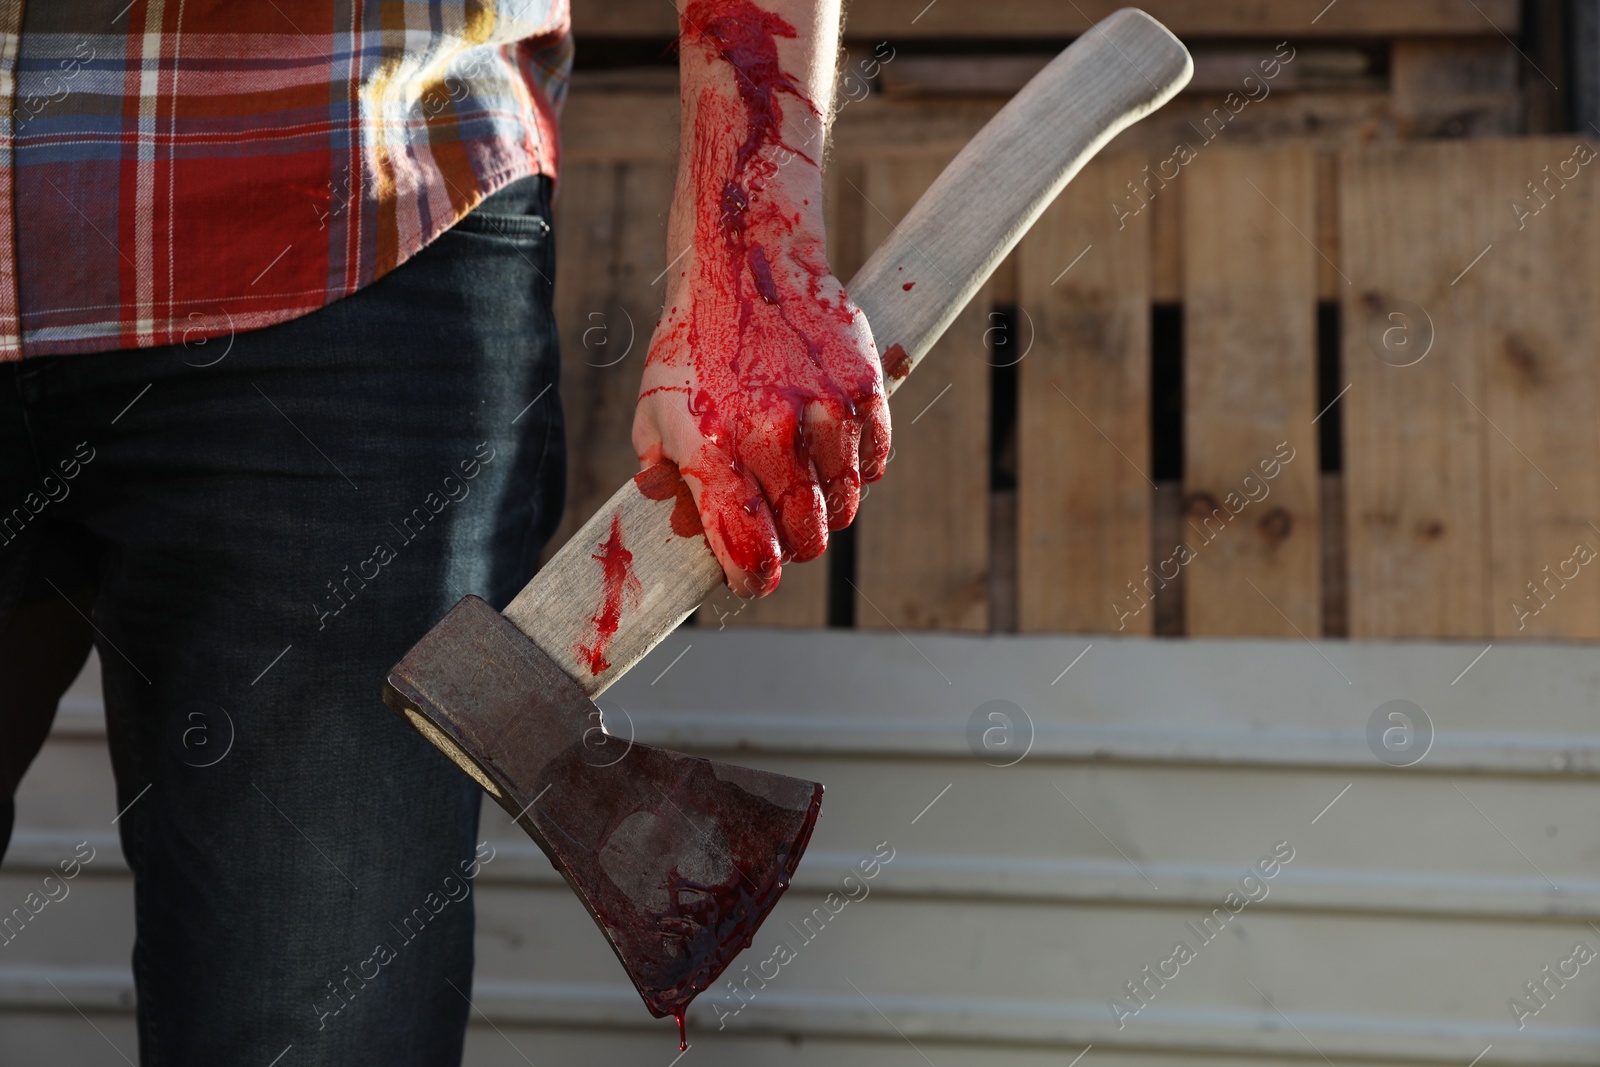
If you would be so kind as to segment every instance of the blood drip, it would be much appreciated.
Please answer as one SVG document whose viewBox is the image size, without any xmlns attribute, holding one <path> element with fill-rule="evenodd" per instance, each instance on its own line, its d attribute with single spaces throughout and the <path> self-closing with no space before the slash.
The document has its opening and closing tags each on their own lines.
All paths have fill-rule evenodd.
<svg viewBox="0 0 1600 1067">
<path fill-rule="evenodd" d="M 818 784 L 798 836 L 778 857 L 773 855 L 774 842 L 749 833 L 730 835 L 726 852 L 734 873 L 720 883 L 708 884 L 681 875 L 675 867 L 668 876 L 672 914 L 654 916 L 654 926 L 646 930 L 634 929 L 632 935 L 659 938 L 670 936 L 681 940 L 685 967 L 657 977 L 652 989 L 640 988 L 647 1007 L 656 1017 L 675 1016 L 681 1023 L 692 1000 L 705 989 L 709 988 L 739 953 L 750 946 L 765 917 L 788 887 L 820 814 L 823 789 Z M 759 881 L 752 881 L 746 872 L 769 870 Z"/>
<path fill-rule="evenodd" d="M 691 170 L 693 187 L 721 193 L 698 204 L 689 291 L 696 296 L 682 314 L 669 314 L 646 365 L 684 369 L 683 384 L 657 385 L 641 392 L 682 391 L 705 444 L 681 472 L 698 480 L 706 532 L 762 593 L 776 586 L 782 561 L 812 559 L 826 547 L 827 529 L 846 526 L 854 514 L 860 476 L 854 468 L 856 445 L 813 448 L 805 424 L 843 425 L 878 414 L 864 456 L 887 452 L 887 411 L 876 366 L 860 358 L 857 312 L 830 273 L 820 236 L 798 225 L 804 216 L 776 179 L 782 165 L 816 168 L 814 158 L 782 140 L 783 96 L 822 117 L 779 63 L 777 39 L 798 36 L 791 23 L 747 0 L 694 0 L 684 13 L 683 47 L 699 47 L 709 61 L 731 65 L 736 95 L 708 86 L 696 98 Z M 764 513 L 769 502 L 775 524 Z"/>
<path fill-rule="evenodd" d="M 902 285 L 902 289 L 909 292 L 913 288 L 916 283 L 914 282 L 907 282 Z"/>
<path fill-rule="evenodd" d="M 687 1051 L 688 1045 L 686 1038 L 685 1017 L 682 1011 L 675 1013 L 675 1017 L 680 1034 L 680 1044 L 679 1051 Z"/>
<path fill-rule="evenodd" d="M 680 1025 L 680 1051 L 686 1046 L 685 1014 L 694 997 L 711 986 L 752 939 L 791 882 L 820 816 L 824 786 L 813 782 L 809 795 L 790 796 L 780 805 L 759 789 L 755 792 L 707 760 L 695 759 L 684 769 L 685 757 L 637 744 L 623 761 L 597 768 L 590 763 L 592 753 L 580 739 L 555 756 L 544 769 L 544 789 L 554 795 L 586 797 L 584 804 L 564 807 L 558 819 L 549 809 L 531 806 L 551 857 L 580 875 L 584 899 L 625 966 L 648 1010 L 657 1018 L 673 1016 Z M 639 857 L 640 838 L 633 833 L 646 813 L 652 849 L 667 859 L 661 868 L 650 867 L 648 858 L 629 860 L 609 870 L 601 857 Z M 676 859 L 693 852 L 698 877 L 681 871 Z M 707 882 L 704 864 L 708 853 L 725 869 Z M 713 823 L 702 813 L 714 811 L 728 814 Z M 713 824 L 717 832 L 714 847 L 707 836 Z"/>
<path fill-rule="evenodd" d="M 619 628 L 624 606 L 631 608 L 637 604 L 643 588 L 632 570 L 632 553 L 623 546 L 620 509 L 612 518 L 609 535 L 597 554 L 590 557 L 599 562 L 602 569 L 603 591 L 601 604 L 591 620 L 595 637 L 590 645 L 579 644 L 576 650 L 587 662 L 592 674 L 597 675 L 608 669 L 610 664 L 605 655 L 605 649 Z"/>
</svg>

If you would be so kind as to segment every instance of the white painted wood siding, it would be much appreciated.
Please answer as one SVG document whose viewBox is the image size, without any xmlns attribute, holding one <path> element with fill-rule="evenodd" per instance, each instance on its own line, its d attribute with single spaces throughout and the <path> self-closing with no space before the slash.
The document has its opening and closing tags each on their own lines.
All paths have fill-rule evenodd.
<svg viewBox="0 0 1600 1067">
<path fill-rule="evenodd" d="M 703 994 L 689 1018 L 692 1046 L 679 1067 L 824 1064 L 1030 1067 L 1099 1065 L 1428 1063 L 1487 1064 L 1600 1064 L 1600 961 L 1583 967 L 1519 1030 L 1507 1002 L 1568 956 L 1578 941 L 1600 951 L 1600 803 L 1600 661 L 1588 646 L 1494 646 L 1442 643 L 1167 640 L 681 630 L 602 699 L 615 731 L 647 741 L 816 778 L 828 785 L 823 817 L 794 888 L 733 972 L 741 978 L 784 938 L 797 953 L 719 1032 L 717 1005 L 739 1006 L 728 991 Z M 85 680 L 24 786 L 17 837 L 0 876 L 0 903 L 8 907 L 82 839 L 100 851 L 67 900 L 46 910 L 0 957 L 0 1064 L 120 1065 L 132 1053 L 131 894 L 109 821 L 115 813 L 97 699 Z M 469 1064 L 670 1064 L 677 1053 L 671 1022 L 651 1021 L 579 905 L 533 846 L 490 804 L 485 831 L 499 851 L 480 878 L 476 1005 Z M 1394 698 L 1421 705 L 1438 731 L 1428 755 L 1411 768 L 1384 766 L 1365 740 L 1372 711 Z M 1032 750 L 1012 767 L 988 766 L 968 749 L 972 713 L 994 699 L 1015 702 L 1033 722 Z M 895 858 L 807 943 L 791 929 L 885 840 Z M 1295 855 L 1208 944 L 1193 931 L 1280 841 Z M 1137 1014 L 1120 1019 L 1109 1006 L 1182 938 L 1196 952 Z"/>
</svg>

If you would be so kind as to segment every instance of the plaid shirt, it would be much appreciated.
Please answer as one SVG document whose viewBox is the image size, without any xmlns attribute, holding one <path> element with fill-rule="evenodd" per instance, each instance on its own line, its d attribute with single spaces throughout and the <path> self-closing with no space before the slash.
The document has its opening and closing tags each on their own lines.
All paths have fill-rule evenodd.
<svg viewBox="0 0 1600 1067">
<path fill-rule="evenodd" d="M 497 188 L 527 174 L 556 174 L 556 121 L 571 64 L 568 0 L 28 0 L 0 0 L 0 359 L 190 342 L 277 323 L 309 312 L 367 285 L 421 249 Z"/>
</svg>

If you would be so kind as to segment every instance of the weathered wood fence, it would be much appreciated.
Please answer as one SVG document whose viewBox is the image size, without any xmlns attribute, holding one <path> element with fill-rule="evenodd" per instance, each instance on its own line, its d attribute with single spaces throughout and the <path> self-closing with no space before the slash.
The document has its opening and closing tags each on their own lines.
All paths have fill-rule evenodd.
<svg viewBox="0 0 1600 1067">
<path fill-rule="evenodd" d="M 1228 140 L 1228 108 L 1198 124 L 1154 118 L 1095 160 L 1040 222 L 895 399 L 895 458 L 841 551 L 786 572 L 782 590 L 760 604 L 714 603 L 700 613 L 700 625 L 764 624 L 981 631 L 1337 637 L 1600 638 L 1600 483 L 1595 412 L 1600 334 L 1600 238 L 1594 146 L 1576 137 L 1322 145 Z M 558 207 L 564 390 L 574 450 L 568 530 L 636 467 L 627 438 L 637 380 L 659 304 L 675 121 L 670 94 L 635 91 L 599 98 L 619 122 L 577 122 Z M 867 103 L 842 111 L 829 171 L 831 252 L 846 279 L 994 107 L 945 103 L 913 114 Z"/>
</svg>

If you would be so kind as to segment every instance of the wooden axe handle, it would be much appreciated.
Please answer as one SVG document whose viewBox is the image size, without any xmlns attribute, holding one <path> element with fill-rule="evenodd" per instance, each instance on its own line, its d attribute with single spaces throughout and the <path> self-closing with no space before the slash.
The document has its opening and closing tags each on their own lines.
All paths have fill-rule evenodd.
<svg viewBox="0 0 1600 1067">
<path fill-rule="evenodd" d="M 1188 82 L 1194 68 L 1187 50 L 1164 26 L 1141 11 L 1126 7 L 1107 17 L 1068 47 L 1034 78 L 965 146 L 846 288 L 865 315 L 885 363 L 885 385 L 891 394 L 1070 179 L 1116 134 L 1167 101 Z M 593 698 L 678 626 L 724 579 L 703 536 L 674 533 L 675 498 L 655 499 L 631 479 L 609 499 L 505 609 L 504 615 L 571 675 Z M 639 584 L 620 582 L 622 552 L 631 553 L 631 572 Z M 909 278 L 918 282 L 909 292 L 901 284 Z"/>
</svg>

